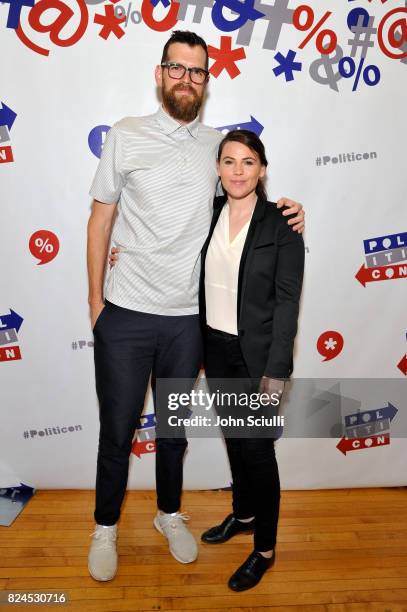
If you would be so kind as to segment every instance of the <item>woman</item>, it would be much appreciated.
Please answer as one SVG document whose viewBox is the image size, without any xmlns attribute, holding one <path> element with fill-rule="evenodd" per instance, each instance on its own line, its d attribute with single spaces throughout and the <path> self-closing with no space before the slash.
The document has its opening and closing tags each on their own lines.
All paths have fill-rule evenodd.
<svg viewBox="0 0 407 612">
<path fill-rule="evenodd" d="M 202 252 L 202 265 L 200 288 L 200 315 L 206 334 L 205 372 L 211 387 L 211 379 L 236 379 L 236 389 L 246 379 L 259 380 L 259 392 L 282 394 L 285 380 L 291 376 L 293 345 L 296 332 L 304 262 L 304 247 L 301 235 L 291 231 L 281 213 L 267 198 L 263 184 L 267 163 L 263 144 L 254 133 L 244 130 L 235 130 L 228 133 L 219 146 L 217 166 L 225 197 L 216 199 L 210 232 Z M 221 524 L 206 531 L 201 537 L 205 543 L 222 543 L 238 533 L 254 530 L 254 550 L 228 581 L 229 587 L 237 592 L 254 587 L 274 561 L 280 494 L 279 476 L 272 437 L 244 437 L 225 437 L 233 481 L 233 512 Z"/>
<path fill-rule="evenodd" d="M 246 130 L 233 130 L 227 134 L 220 144 L 218 152 L 217 169 L 225 193 L 224 197 L 215 198 L 211 228 L 203 248 L 200 284 L 200 314 L 205 340 L 205 372 L 211 387 L 211 379 L 236 379 L 235 389 L 241 388 L 241 381 L 250 379 L 257 384 L 259 393 L 282 395 L 285 380 L 291 375 L 293 346 L 296 331 L 304 261 L 304 247 L 301 235 L 292 231 L 280 209 L 268 201 L 263 184 L 267 163 L 263 144 L 255 134 Z M 231 590 L 243 591 L 256 585 L 274 561 L 280 494 L 279 474 L 274 449 L 274 439 L 265 433 L 265 437 L 224 437 L 233 479 L 233 512 L 219 525 L 211 528 L 202 535 L 203 542 L 214 544 L 225 542 L 238 533 L 254 531 L 254 550 L 228 581 Z M 118 249 L 112 249 L 110 262 L 113 266 L 118 258 Z"/>
</svg>

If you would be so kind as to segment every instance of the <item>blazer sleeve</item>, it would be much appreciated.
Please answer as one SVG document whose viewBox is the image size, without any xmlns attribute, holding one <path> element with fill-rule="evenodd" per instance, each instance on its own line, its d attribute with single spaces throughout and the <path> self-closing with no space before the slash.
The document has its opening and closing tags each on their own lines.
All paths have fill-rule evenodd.
<svg viewBox="0 0 407 612">
<path fill-rule="evenodd" d="M 289 378 L 293 369 L 293 347 L 296 334 L 304 267 L 304 244 L 302 236 L 293 230 L 285 223 L 281 223 L 278 231 L 277 244 L 278 248 L 275 281 L 276 303 L 273 320 L 272 337 L 264 376 L 283 379 Z"/>
</svg>

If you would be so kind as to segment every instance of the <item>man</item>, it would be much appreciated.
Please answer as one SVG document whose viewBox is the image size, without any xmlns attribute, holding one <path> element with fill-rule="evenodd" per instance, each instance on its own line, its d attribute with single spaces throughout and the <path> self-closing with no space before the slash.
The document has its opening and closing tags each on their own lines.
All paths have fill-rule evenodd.
<svg viewBox="0 0 407 612">
<path fill-rule="evenodd" d="M 215 161 L 217 147 L 223 135 L 200 123 L 198 117 L 209 76 L 207 46 L 194 32 L 174 32 L 164 47 L 161 64 L 155 70 L 156 83 L 162 92 L 162 106 L 153 116 L 124 118 L 113 126 L 107 135 L 99 165 L 90 192 L 94 199 L 88 230 L 89 301 L 95 341 L 96 387 L 100 405 L 100 430 L 96 485 L 95 529 L 89 554 L 88 565 L 91 575 L 98 580 L 111 580 L 117 571 L 117 523 L 127 483 L 129 459 L 134 433 L 138 426 L 150 374 L 153 389 L 158 378 L 196 378 L 201 362 L 201 339 L 198 312 L 198 288 L 200 251 L 208 232 L 217 180 Z M 153 524 L 168 540 L 171 554 L 181 563 L 193 562 L 197 556 L 197 543 L 185 525 L 186 516 L 180 511 L 183 458 L 187 443 L 185 439 L 156 438 L 156 481 L 158 510 Z M 108 272 L 103 295 L 103 284 L 110 238 L 114 246 L 120 248 L 120 262 Z M 292 213 L 300 213 L 291 222 L 293 228 L 302 231 L 303 214 L 301 205 L 282 198 L 278 205 L 286 204 Z"/>
</svg>

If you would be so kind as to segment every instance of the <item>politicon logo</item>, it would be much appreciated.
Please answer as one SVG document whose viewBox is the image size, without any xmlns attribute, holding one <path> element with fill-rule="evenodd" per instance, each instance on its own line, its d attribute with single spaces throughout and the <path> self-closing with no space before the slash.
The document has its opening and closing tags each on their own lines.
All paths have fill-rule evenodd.
<svg viewBox="0 0 407 612">
<path fill-rule="evenodd" d="M 345 434 L 337 445 L 337 449 L 345 456 L 348 452 L 380 447 L 390 444 L 390 425 L 399 410 L 388 401 L 387 406 L 380 408 L 371 410 L 361 411 L 345 416 L 344 422 Z"/>
<path fill-rule="evenodd" d="M 11 129 L 17 116 L 17 114 L 3 102 L 0 102 L 0 163 L 10 163 L 14 161 L 12 147 L 9 143 L 11 139 L 10 134 Z"/>
<path fill-rule="evenodd" d="M 363 240 L 364 251 L 365 255 L 365 262 L 358 271 L 355 277 L 364 287 L 371 282 L 383 281 L 407 278 L 407 232 L 402 232 L 397 234 L 393 234 L 376 237 Z"/>
<path fill-rule="evenodd" d="M 22 359 L 20 348 L 18 344 L 18 334 L 24 319 L 17 313 L 11 309 L 10 310 L 9 314 L 0 315 L 0 362 L 13 361 Z"/>
<path fill-rule="evenodd" d="M 140 420 L 140 428 L 138 429 L 137 436 L 132 445 L 132 451 L 140 460 L 141 455 L 155 452 L 156 448 L 155 441 L 156 434 L 155 429 L 156 422 L 154 413 L 150 413 L 142 416 Z"/>
</svg>

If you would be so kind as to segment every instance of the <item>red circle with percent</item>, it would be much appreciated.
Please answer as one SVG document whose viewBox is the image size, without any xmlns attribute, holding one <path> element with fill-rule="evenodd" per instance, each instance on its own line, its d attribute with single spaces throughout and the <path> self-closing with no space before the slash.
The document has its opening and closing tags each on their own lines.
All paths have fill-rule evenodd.
<svg viewBox="0 0 407 612">
<path fill-rule="evenodd" d="M 317 349 L 320 354 L 325 358 L 323 361 L 327 361 L 337 357 L 342 350 L 344 345 L 344 341 L 343 337 L 340 333 L 336 331 L 329 330 L 322 333 L 319 337 L 317 341 Z"/>
<path fill-rule="evenodd" d="M 59 251 L 59 240 L 55 233 L 48 230 L 38 230 L 30 236 L 29 245 L 29 249 L 31 253 L 35 258 L 40 260 L 37 265 L 42 265 L 50 262 L 56 257 Z"/>
</svg>

